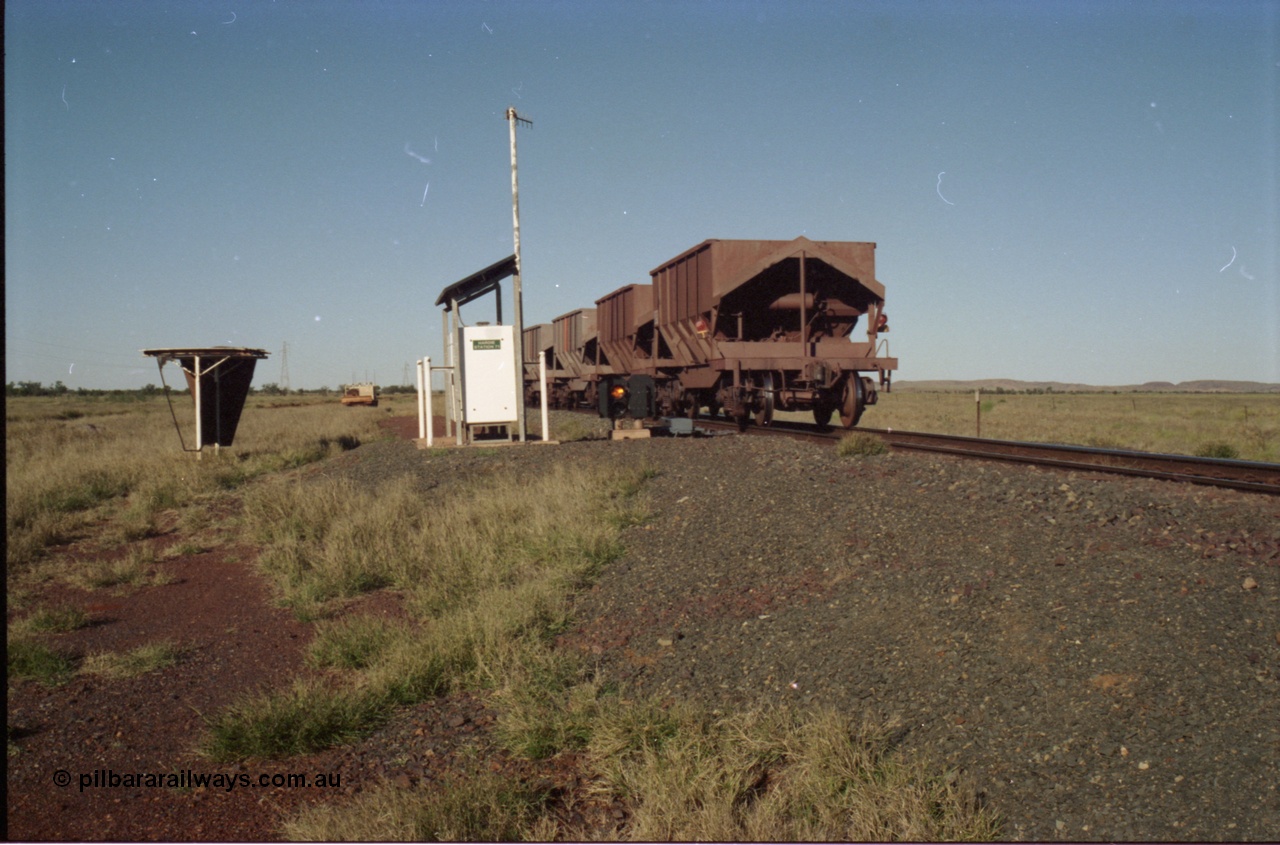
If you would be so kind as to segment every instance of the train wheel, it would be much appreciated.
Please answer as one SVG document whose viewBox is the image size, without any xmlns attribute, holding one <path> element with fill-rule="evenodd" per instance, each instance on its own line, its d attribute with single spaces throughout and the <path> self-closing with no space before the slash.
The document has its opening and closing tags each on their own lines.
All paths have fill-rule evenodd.
<svg viewBox="0 0 1280 845">
<path fill-rule="evenodd" d="M 813 415 L 816 425 L 820 428 L 825 430 L 830 428 L 830 421 L 835 410 L 829 405 L 824 403 L 822 404 L 816 404 L 813 409 Z"/>
<path fill-rule="evenodd" d="M 755 421 L 758 426 L 769 426 L 772 422 L 775 405 L 774 380 L 772 372 L 765 372 L 762 378 L 760 390 L 761 396 L 760 405 L 755 414 Z"/>
<path fill-rule="evenodd" d="M 851 373 L 845 378 L 842 404 L 840 410 L 841 422 L 846 429 L 853 428 L 859 420 L 865 408 L 865 400 L 863 386 L 861 380 L 856 373 Z"/>
</svg>

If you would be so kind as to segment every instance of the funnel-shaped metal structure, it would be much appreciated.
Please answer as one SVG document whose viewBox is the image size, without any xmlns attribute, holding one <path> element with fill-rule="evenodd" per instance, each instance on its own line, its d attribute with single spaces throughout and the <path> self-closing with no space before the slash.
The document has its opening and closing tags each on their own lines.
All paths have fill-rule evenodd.
<svg viewBox="0 0 1280 845">
<path fill-rule="evenodd" d="M 169 361 L 176 361 L 183 371 L 192 394 L 196 413 L 196 452 L 207 446 L 231 446 L 249 389 L 257 360 L 268 357 L 264 349 L 232 347 L 207 347 L 202 348 L 170 348 L 142 350 L 144 355 L 156 358 L 161 369 Z"/>
</svg>

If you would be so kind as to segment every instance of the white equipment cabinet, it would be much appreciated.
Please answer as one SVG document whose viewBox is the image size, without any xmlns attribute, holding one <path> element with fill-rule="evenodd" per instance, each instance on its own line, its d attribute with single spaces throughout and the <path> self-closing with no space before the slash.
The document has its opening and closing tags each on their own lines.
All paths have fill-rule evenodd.
<svg viewBox="0 0 1280 845">
<path fill-rule="evenodd" d="M 459 340 L 463 412 L 463 422 L 467 425 L 490 425 L 515 424 L 518 418 L 517 368 L 515 358 L 513 325 L 493 326 L 464 326 L 459 329 Z"/>
</svg>

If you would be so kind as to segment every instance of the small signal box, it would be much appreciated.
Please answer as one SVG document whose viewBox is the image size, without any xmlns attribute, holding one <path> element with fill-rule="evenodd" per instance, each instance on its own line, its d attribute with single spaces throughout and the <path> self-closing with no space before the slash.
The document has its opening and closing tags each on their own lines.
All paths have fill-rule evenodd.
<svg viewBox="0 0 1280 845">
<path fill-rule="evenodd" d="M 467 425 L 514 425 L 518 420 L 518 390 L 522 374 L 515 358 L 514 326 L 464 326 L 459 329 L 459 340 L 463 410 L 463 422 Z"/>
</svg>

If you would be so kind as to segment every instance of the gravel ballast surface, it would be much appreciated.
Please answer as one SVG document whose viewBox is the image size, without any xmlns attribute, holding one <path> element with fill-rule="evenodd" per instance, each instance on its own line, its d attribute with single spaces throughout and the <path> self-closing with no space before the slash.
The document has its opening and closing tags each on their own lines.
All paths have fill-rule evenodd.
<svg viewBox="0 0 1280 845">
<path fill-rule="evenodd" d="M 1020 839 L 1280 839 L 1280 670 L 1280 501 L 1216 490 L 907 454 L 843 460 L 818 447 L 775 438 L 608 444 L 654 463 L 660 474 L 649 483 L 654 516 L 626 537 L 627 554 L 578 605 L 584 637 L 612 640 L 600 656 L 607 668 L 644 691 L 738 707 L 782 701 L 897 717 L 906 729 L 903 744 L 965 771 L 1006 819 L 1006 837 Z"/>
<path fill-rule="evenodd" d="M 638 695 L 694 700 L 725 710 L 782 703 L 897 719 L 903 748 L 965 773 L 1004 819 L 1008 839 L 1280 840 L 1280 499 L 1227 490 L 909 453 L 840 459 L 828 448 L 779 438 L 731 436 L 564 444 L 433 453 L 414 468 L 443 496 L 452 477 L 514 473 L 536 478 L 539 467 L 557 461 L 624 462 L 657 470 L 644 489 L 652 516 L 624 533 L 626 552 L 575 605 L 579 626 L 561 639 Z"/>
</svg>

